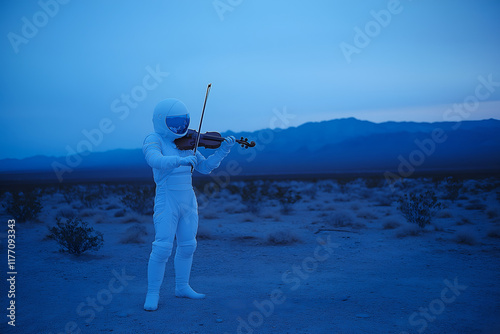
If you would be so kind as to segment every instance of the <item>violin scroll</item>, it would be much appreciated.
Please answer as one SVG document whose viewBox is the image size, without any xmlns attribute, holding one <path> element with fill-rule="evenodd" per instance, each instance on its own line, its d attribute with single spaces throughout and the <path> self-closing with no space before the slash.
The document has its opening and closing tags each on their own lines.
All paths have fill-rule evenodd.
<svg viewBox="0 0 500 334">
<path fill-rule="evenodd" d="M 256 145 L 254 141 L 248 142 L 248 138 L 241 137 L 241 139 L 240 140 L 236 140 L 237 143 L 241 144 L 241 147 L 248 149 L 248 147 L 255 147 L 255 145 Z"/>
</svg>

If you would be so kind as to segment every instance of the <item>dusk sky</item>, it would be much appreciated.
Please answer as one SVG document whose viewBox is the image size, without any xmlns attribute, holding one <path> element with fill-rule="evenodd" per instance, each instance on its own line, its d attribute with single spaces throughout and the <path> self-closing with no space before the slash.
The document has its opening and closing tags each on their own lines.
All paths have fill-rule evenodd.
<svg viewBox="0 0 500 334">
<path fill-rule="evenodd" d="M 1 53 L 0 101 L 1 147 L 0 158 L 22 158 L 35 155 L 62 156 L 86 139 L 85 133 L 93 138 L 92 151 L 103 151 L 119 148 L 140 148 L 145 136 L 152 131 L 151 119 L 154 106 L 163 99 L 173 97 L 182 100 L 191 112 L 191 128 L 197 128 L 207 84 L 213 85 L 207 105 L 203 131 L 252 131 L 265 128 L 297 126 L 306 122 L 350 117 L 377 122 L 392 121 L 436 121 L 451 120 L 450 105 L 466 103 L 471 111 L 462 120 L 475 120 L 500 117 L 500 2 L 496 0 L 403 0 L 399 1 L 279 0 L 216 0 L 196 1 L 182 0 L 118 1 L 25 0 L 21 1 L 3 1 L 0 8 Z"/>
</svg>

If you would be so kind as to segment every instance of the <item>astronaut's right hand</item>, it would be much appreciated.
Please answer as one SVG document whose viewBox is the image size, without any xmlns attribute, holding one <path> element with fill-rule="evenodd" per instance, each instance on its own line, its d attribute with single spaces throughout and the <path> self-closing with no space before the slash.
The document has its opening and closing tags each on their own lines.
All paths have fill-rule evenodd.
<svg viewBox="0 0 500 334">
<path fill-rule="evenodd" d="M 180 160 L 180 165 L 183 166 L 190 166 L 195 167 L 195 166 L 197 162 L 197 157 L 193 155 L 192 156 L 182 157 Z"/>
</svg>

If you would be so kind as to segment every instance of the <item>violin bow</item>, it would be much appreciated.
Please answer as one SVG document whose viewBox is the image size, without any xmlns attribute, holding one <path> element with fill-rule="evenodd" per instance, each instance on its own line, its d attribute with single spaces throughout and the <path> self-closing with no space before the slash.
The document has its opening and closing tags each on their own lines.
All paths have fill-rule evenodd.
<svg viewBox="0 0 500 334">
<path fill-rule="evenodd" d="M 211 88 L 211 83 L 208 83 L 206 94 L 204 102 L 201 116 L 196 143 L 194 149 L 194 155 L 196 156 L 197 149 L 199 145 L 199 143 L 201 136 L 201 128 L 203 120 L 204 114 L 208 96 Z M 193 172 L 194 166 L 191 166 L 191 173 Z"/>
</svg>

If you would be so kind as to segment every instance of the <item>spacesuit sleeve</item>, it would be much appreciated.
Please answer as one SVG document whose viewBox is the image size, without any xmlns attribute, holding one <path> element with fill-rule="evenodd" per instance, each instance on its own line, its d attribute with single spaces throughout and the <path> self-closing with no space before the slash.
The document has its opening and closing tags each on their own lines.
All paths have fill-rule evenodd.
<svg viewBox="0 0 500 334">
<path fill-rule="evenodd" d="M 161 151 L 161 144 L 157 136 L 153 135 L 148 135 L 144 141 L 143 148 L 142 148 L 147 164 L 153 168 L 164 170 L 172 170 L 180 166 L 180 157 L 176 156 L 164 156 Z"/>
<path fill-rule="evenodd" d="M 223 148 L 218 148 L 214 153 L 206 158 L 198 151 L 196 152 L 197 160 L 198 161 L 195 167 L 197 171 L 203 174 L 209 174 L 213 170 L 218 167 L 223 159 L 228 155 L 229 151 L 225 151 Z"/>
</svg>

